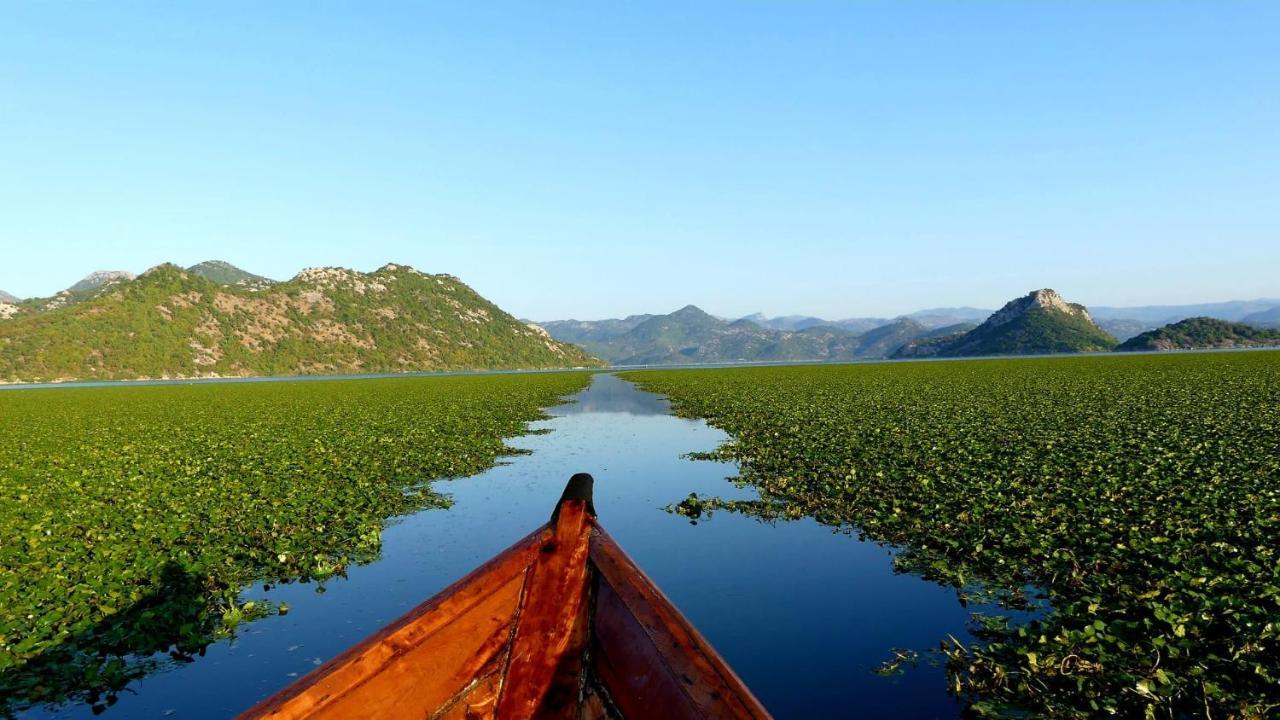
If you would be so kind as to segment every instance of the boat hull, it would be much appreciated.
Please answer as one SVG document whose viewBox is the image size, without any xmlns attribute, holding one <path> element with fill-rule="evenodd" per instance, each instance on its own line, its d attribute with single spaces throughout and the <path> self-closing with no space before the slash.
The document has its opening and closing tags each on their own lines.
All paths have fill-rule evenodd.
<svg viewBox="0 0 1280 720">
<path fill-rule="evenodd" d="M 571 482 L 549 522 L 449 587 L 300 680 L 240 715 L 244 719 L 356 718 L 511 719 L 538 718 L 574 720 L 657 718 L 769 718 L 764 708 L 705 639 L 598 524 L 590 497 L 591 477 L 578 474 Z"/>
</svg>

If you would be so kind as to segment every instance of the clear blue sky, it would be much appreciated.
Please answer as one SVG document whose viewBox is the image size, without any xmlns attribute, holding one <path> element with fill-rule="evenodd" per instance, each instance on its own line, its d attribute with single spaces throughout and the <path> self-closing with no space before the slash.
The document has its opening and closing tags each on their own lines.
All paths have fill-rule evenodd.
<svg viewBox="0 0 1280 720">
<path fill-rule="evenodd" d="M 390 260 L 459 276 L 512 313 L 537 319 L 594 318 L 698 304 L 718 314 L 890 315 L 929 306 L 993 305 L 1045 285 L 1081 302 L 1108 305 L 1203 301 L 1280 295 L 1280 2 L 1198 2 L 599 2 L 328 3 L 3 3 L 0 22 L 0 288 L 23 296 L 51 294 L 90 271 L 219 258 L 280 279 L 315 264 L 370 270 Z"/>
</svg>

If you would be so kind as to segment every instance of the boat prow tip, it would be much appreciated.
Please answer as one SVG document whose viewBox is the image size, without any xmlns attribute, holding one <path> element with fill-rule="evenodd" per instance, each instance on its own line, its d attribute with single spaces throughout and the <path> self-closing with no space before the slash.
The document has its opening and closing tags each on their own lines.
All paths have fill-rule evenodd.
<svg viewBox="0 0 1280 720">
<path fill-rule="evenodd" d="M 595 517 L 596 513 L 593 503 L 593 496 L 594 478 L 590 473 L 580 472 L 571 476 L 566 485 L 552 515 L 553 524 L 558 515 L 562 506 L 569 501 L 585 501 L 587 511 L 590 516 Z"/>
</svg>

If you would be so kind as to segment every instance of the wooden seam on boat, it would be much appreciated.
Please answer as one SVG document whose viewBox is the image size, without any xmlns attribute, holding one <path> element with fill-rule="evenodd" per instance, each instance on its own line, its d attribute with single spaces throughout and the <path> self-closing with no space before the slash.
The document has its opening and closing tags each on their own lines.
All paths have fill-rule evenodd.
<svg viewBox="0 0 1280 720">
<path fill-rule="evenodd" d="M 511 643 L 515 633 L 515 620 L 506 629 L 506 639 L 502 649 L 474 679 L 430 715 L 430 720 L 446 720 L 450 718 L 461 717 L 467 720 L 478 717 L 495 717 L 496 707 L 510 653 Z M 516 614 L 519 615 L 519 607 L 523 602 L 528 582 L 522 584 L 521 593 L 517 603 Z M 488 705 L 487 711 L 481 710 L 483 714 L 471 711 L 482 705 Z M 460 710 L 464 714 L 459 716 L 456 710 Z M 482 697 L 475 697 L 478 693 Z"/>
<path fill-rule="evenodd" d="M 585 606 L 588 566 L 587 561 L 592 520 L 586 500 L 565 500 L 558 505 L 553 535 L 542 544 L 527 581 L 528 590 L 516 621 L 516 628 L 498 704 L 498 716 L 506 720 L 527 720 L 540 711 L 550 714 L 555 708 L 543 704 L 563 699 L 549 697 L 560 666 L 566 655 L 572 658 L 581 654 L 585 639 L 578 631 Z M 574 646 L 574 639 L 580 640 L 579 647 Z"/>
<path fill-rule="evenodd" d="M 597 527 L 593 533 L 590 557 L 602 580 L 640 628 L 658 655 L 670 679 L 696 711 L 695 717 L 770 718 L 769 714 L 740 679 L 653 582 L 625 553 L 602 528 Z M 601 592 L 597 599 L 597 613 L 607 612 L 609 608 L 600 606 L 610 601 L 609 593 Z M 614 696 L 624 714 L 629 714 L 624 698 Z M 605 633 L 597 632 L 597 642 L 606 643 Z"/>
<path fill-rule="evenodd" d="M 609 694 L 607 689 L 593 671 L 588 671 L 584 676 L 583 698 L 581 707 L 579 720 L 623 720 L 623 715 Z M 589 653 L 585 658 L 588 668 L 592 665 Z"/>
<path fill-rule="evenodd" d="M 593 621 L 595 598 L 595 574 L 589 570 L 583 582 L 583 602 L 579 609 L 573 636 L 568 648 L 557 666 L 552 685 L 545 696 L 538 720 L 590 720 L 585 705 L 588 695 L 591 640 L 594 632 Z M 584 567 L 588 564 L 584 557 Z"/>
<path fill-rule="evenodd" d="M 309 717 L 354 691 L 403 655 L 449 625 L 458 615 L 483 604 L 494 590 L 503 588 L 514 579 L 526 574 L 550 530 L 543 526 L 474 570 L 432 598 L 409 611 L 399 619 L 356 644 L 284 690 L 254 706 L 239 717 L 246 719 L 268 717 L 279 719 Z"/>
<path fill-rule="evenodd" d="M 431 720 L 492 720 L 496 718 L 496 703 L 501 680 L 501 673 L 497 671 L 478 679 L 470 686 L 467 692 L 454 700 L 452 704 L 431 716 Z"/>
</svg>

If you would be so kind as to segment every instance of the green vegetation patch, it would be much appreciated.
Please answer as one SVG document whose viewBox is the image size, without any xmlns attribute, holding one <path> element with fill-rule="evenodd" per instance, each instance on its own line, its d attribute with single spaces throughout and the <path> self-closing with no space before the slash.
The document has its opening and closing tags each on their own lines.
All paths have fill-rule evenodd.
<svg viewBox="0 0 1280 720">
<path fill-rule="evenodd" d="M 521 434 L 542 408 L 587 385 L 588 374 L 558 373 L 443 378 L 0 391 L 0 699 L 0 715 L 29 704 L 75 698 L 105 704 L 132 678 L 148 671 L 160 652 L 185 660 L 243 621 L 277 610 L 259 602 L 241 602 L 238 590 L 255 581 L 322 580 L 379 555 L 381 530 L 389 517 L 447 503 L 426 481 L 477 473 L 511 451 L 502 438 Z"/>
<path fill-rule="evenodd" d="M 1201 348 L 1238 348 L 1276 346 L 1280 345 L 1280 330 L 1253 327 L 1242 323 L 1235 323 L 1208 317 L 1194 317 L 1139 334 L 1120 345 L 1117 350 L 1128 351 L 1188 349 Z"/>
<path fill-rule="evenodd" d="M 1071 718 L 1108 716 L 1266 718 L 1280 703 L 1280 352 L 1178 355 L 1105 357 L 842 366 L 634 372 L 624 376 L 673 399 L 680 415 L 706 418 L 734 438 L 709 457 L 740 462 L 741 479 L 758 490 L 760 500 L 743 502 L 693 497 L 679 509 L 692 517 L 723 508 L 770 520 L 809 517 L 832 526 L 855 528 L 871 539 L 900 545 L 903 568 L 957 588 L 983 587 L 1017 603 L 1029 585 L 1046 594 L 1051 609 L 1022 626 L 992 616 L 976 619 L 977 646 L 945 643 L 953 690 L 978 713 Z"/>
</svg>

